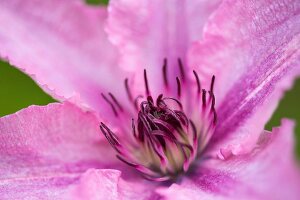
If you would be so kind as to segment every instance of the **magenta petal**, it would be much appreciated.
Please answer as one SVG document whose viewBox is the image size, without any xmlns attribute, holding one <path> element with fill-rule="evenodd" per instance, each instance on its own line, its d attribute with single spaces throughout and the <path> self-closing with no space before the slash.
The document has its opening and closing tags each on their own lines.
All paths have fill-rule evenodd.
<svg viewBox="0 0 300 200">
<path fill-rule="evenodd" d="M 90 169 L 81 177 L 78 185 L 74 186 L 72 190 L 70 199 L 77 200 L 85 199 L 86 200 L 117 200 L 121 199 L 136 200 L 144 200 L 148 199 L 150 200 L 155 199 L 159 196 L 153 192 L 156 186 L 156 184 L 142 179 L 137 182 L 132 182 L 123 180 L 120 176 L 121 172 L 116 170 L 102 169 L 100 170 Z"/>
<path fill-rule="evenodd" d="M 55 0 L 47 1 L 25 0 L 0 1 L 0 22 L 1 26 L 0 31 L 0 57 L 6 60 L 26 73 L 39 83 L 40 86 L 56 98 L 63 100 L 71 98 L 78 106 L 90 108 L 98 112 L 100 110 L 104 112 L 106 116 L 113 113 L 101 96 L 101 92 L 111 92 L 117 96 L 122 97 L 123 87 L 123 82 L 122 71 L 116 68 L 117 58 L 117 54 L 113 46 L 110 44 L 104 31 L 104 25 L 107 13 L 106 8 L 102 7 L 90 7 L 79 1 Z"/>
<path fill-rule="evenodd" d="M 199 39 L 202 35 L 202 30 L 204 23 L 213 10 L 218 6 L 219 0 L 190 1 L 172 0 L 163 1 L 157 0 L 141 0 L 137 1 L 111 0 L 108 7 L 109 13 L 107 29 L 111 42 L 117 46 L 121 54 L 121 60 L 119 64 L 125 71 L 137 72 L 138 76 L 132 77 L 138 90 L 143 84 L 143 75 L 142 77 L 144 67 L 148 70 L 148 75 L 152 92 L 157 93 L 163 88 L 162 69 L 164 57 L 168 59 L 168 66 L 169 82 L 175 85 L 175 77 L 179 75 L 179 69 L 177 61 L 178 57 L 182 59 L 185 65 L 186 53 L 192 41 Z"/>
<path fill-rule="evenodd" d="M 113 150 L 102 138 L 98 125 L 98 119 L 92 114 L 88 112 L 84 112 L 69 103 L 60 104 L 54 103 L 44 107 L 32 106 L 14 114 L 0 118 L 0 179 L 17 178 L 31 176 L 44 176 L 55 173 L 76 172 L 81 172 L 91 167 L 111 167 L 120 162 L 116 160 Z M 102 155 L 105 151 L 105 156 Z"/>
<path fill-rule="evenodd" d="M 273 129 L 272 133 L 268 132 L 264 132 L 261 136 L 255 148 L 249 154 L 242 156 L 233 156 L 225 161 L 216 159 L 209 160 L 200 162 L 200 168 L 189 177 L 185 178 L 180 184 L 173 184 L 169 189 L 160 189 L 160 192 L 169 199 L 259 199 L 269 200 L 278 199 L 288 199 L 295 200 L 299 199 L 300 193 L 300 168 L 296 164 L 293 152 L 294 148 L 294 136 L 293 132 L 294 124 L 290 121 L 284 120 L 281 127 Z"/>
<path fill-rule="evenodd" d="M 217 102 L 218 124 L 212 143 L 221 142 L 217 145 L 218 149 L 222 148 L 229 149 L 237 153 L 251 149 L 277 105 L 285 90 L 290 87 L 295 77 L 300 74 L 300 50 L 299 52 L 300 40 L 299 12 L 300 6 L 299 1 L 295 0 L 287 1 L 281 0 L 269 1 L 265 0 L 259 1 L 247 1 L 229 0 L 223 2 L 205 27 L 204 40 L 195 44 L 191 50 L 189 56 L 189 61 L 191 66 L 199 66 L 199 75 L 204 85 L 209 85 L 211 75 L 216 74 L 216 86 L 215 90 Z"/>
</svg>

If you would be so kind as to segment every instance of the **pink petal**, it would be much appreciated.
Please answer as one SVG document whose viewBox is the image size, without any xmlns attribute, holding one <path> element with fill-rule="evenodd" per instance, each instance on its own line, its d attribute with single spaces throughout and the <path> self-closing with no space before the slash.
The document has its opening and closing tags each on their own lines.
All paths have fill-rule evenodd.
<svg viewBox="0 0 300 200">
<path fill-rule="evenodd" d="M 189 177 L 185 178 L 180 184 L 173 184 L 169 189 L 160 189 L 160 192 L 169 199 L 263 199 L 267 200 L 280 199 L 289 199 L 294 200 L 299 199 L 300 193 L 300 168 L 296 164 L 293 154 L 294 140 L 293 130 L 294 124 L 290 121 L 284 120 L 281 127 L 273 129 L 272 133 L 268 132 L 264 132 L 261 136 L 255 149 L 249 154 L 242 156 L 233 156 L 229 159 L 225 161 L 214 159 L 199 162 L 200 168 Z"/>
<path fill-rule="evenodd" d="M 299 11 L 300 7 L 299 1 L 295 0 L 286 1 L 282 0 L 268 1 L 269 0 L 255 1 L 248 1 L 228 0 L 223 3 L 215 13 L 205 28 L 204 40 L 194 44 L 189 55 L 189 62 L 191 66 L 199 66 L 199 76 L 206 87 L 210 82 L 210 78 L 212 74 L 216 74 L 216 97 L 218 104 L 218 126 L 214 138 L 214 142 L 218 141 L 222 144 L 215 145 L 218 149 L 223 148 L 238 153 L 251 149 L 277 105 L 282 96 L 284 91 L 290 87 L 295 77 L 300 74 L 300 53 L 299 49 L 300 41 Z"/>
<path fill-rule="evenodd" d="M 100 110 L 107 115 L 113 114 L 110 108 L 101 96 L 101 92 L 118 92 L 117 96 L 122 97 L 122 91 L 125 95 L 122 73 L 116 66 L 117 58 L 117 54 L 115 49 L 109 42 L 103 28 L 107 14 L 105 7 L 91 7 L 87 6 L 81 1 L 54 0 L 48 1 L 43 1 L 29 0 L 25 1 L 19 0 L 11 0 L 9 1 L 1 1 L 0 6 L 0 22 L 1 26 L 0 33 L 0 57 L 7 60 L 12 64 L 31 76 L 49 93 L 60 100 L 70 99 L 80 106 L 90 108 L 98 112 Z"/>
<path fill-rule="evenodd" d="M 81 199 L 104 199 L 116 197 L 111 192 L 124 199 L 147 199 L 155 196 L 154 189 L 158 186 L 154 183 L 141 178 L 137 172 L 115 158 L 115 152 L 107 143 L 100 134 L 98 119 L 90 112 L 85 112 L 70 103 L 67 102 L 62 104 L 58 103 L 50 104 L 47 106 L 32 106 L 16 113 L 0 118 L 0 199 L 75 199 L 75 197 Z M 93 170 L 93 168 L 111 168 L 116 170 Z M 122 173 L 116 169 L 123 171 L 122 179 L 118 177 Z"/>
<path fill-rule="evenodd" d="M 115 154 L 112 149 L 103 138 L 98 127 L 99 123 L 92 113 L 82 111 L 69 103 L 60 104 L 55 103 L 43 107 L 33 106 L 11 115 L 0 118 L 0 166 L 0 179 L 16 178 L 32 176 L 36 176 L 52 174 L 57 172 L 61 173 L 70 172 L 81 172 L 91 167 L 115 167 L 115 165 L 119 165 L 119 161 L 115 159 Z"/>
<path fill-rule="evenodd" d="M 179 75 L 179 68 L 177 62 L 178 57 L 182 59 L 185 64 L 186 53 L 192 41 L 200 38 L 202 34 L 202 30 L 204 23 L 212 12 L 219 5 L 219 0 L 190 1 L 172 0 L 163 1 L 157 0 L 141 0 L 137 1 L 115 0 L 111 0 L 108 8 L 109 12 L 108 25 L 107 29 L 111 42 L 117 46 L 121 54 L 121 59 L 119 65 L 127 71 L 136 72 L 137 76 L 133 77 L 136 88 L 144 85 L 142 71 L 145 67 L 148 71 L 148 77 L 150 81 L 150 90 L 155 93 L 162 92 L 158 90 L 163 88 L 163 77 L 162 73 L 163 59 L 167 57 L 169 64 L 168 71 L 170 82 L 175 84 L 175 77 Z"/>
<path fill-rule="evenodd" d="M 158 198 L 158 195 L 154 193 L 154 189 L 158 185 L 154 182 L 150 182 L 145 180 L 133 181 L 126 181 L 121 178 L 121 172 L 116 170 L 99 170 L 91 169 L 84 174 L 80 179 L 79 184 L 74 186 L 71 193 L 71 199 L 78 200 L 84 199 L 87 200 L 117 200 L 122 199 L 139 200 L 154 199 Z"/>
<path fill-rule="evenodd" d="M 99 200 L 128 199 L 132 200 L 137 199 L 137 200 L 150 199 L 158 199 L 158 194 L 154 194 L 154 189 L 158 186 L 154 183 L 140 179 L 139 182 L 126 181 L 120 177 L 121 172 L 117 170 L 103 169 L 96 170 L 94 169 L 90 169 L 83 173 L 55 173 L 50 175 L 25 177 L 20 178 L 4 179 L 0 180 L 0 199 L 17 199 L 27 200 L 38 199 L 60 199 L 64 200 L 67 199 L 74 200 L 78 199 L 91 200 Z"/>
<path fill-rule="evenodd" d="M 78 174 L 65 174 L 57 174 L 50 176 L 35 177 L 31 177 L 15 179 L 8 179 L 0 180 L 0 199 L 7 200 L 12 200 L 10 199 L 19 200 L 31 200 L 35 199 L 50 200 L 54 199 L 61 200 L 70 199 L 68 194 L 69 188 L 72 184 L 76 184 L 78 181 Z"/>
</svg>

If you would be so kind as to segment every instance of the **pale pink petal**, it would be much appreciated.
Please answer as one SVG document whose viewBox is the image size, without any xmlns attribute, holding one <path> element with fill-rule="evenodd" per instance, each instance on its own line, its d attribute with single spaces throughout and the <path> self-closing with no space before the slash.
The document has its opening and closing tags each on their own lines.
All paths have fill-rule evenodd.
<svg viewBox="0 0 300 200">
<path fill-rule="evenodd" d="M 111 42 L 117 46 L 121 54 L 121 58 L 119 66 L 128 71 L 136 72 L 135 77 L 132 77 L 135 86 L 140 87 L 143 83 L 143 69 L 147 69 L 150 86 L 150 90 L 155 93 L 159 92 L 163 87 L 163 77 L 162 73 L 163 59 L 168 58 L 168 64 L 169 83 L 175 83 L 175 77 L 179 75 L 179 70 L 177 58 L 181 58 L 185 65 L 186 57 L 186 53 L 191 43 L 202 36 L 202 28 L 209 15 L 216 9 L 220 1 L 218 0 L 194 0 L 190 1 L 174 0 L 161 1 L 159 0 L 141 0 L 137 1 L 131 0 L 110 0 L 108 9 L 109 13 L 107 29 Z"/>
<path fill-rule="evenodd" d="M 10 0 L 0 2 L 0 41 L 1 45 L 0 50 L 0 57 L 8 61 L 12 64 L 31 76 L 44 89 L 56 98 L 60 100 L 70 99 L 78 105 L 82 107 L 87 107 L 96 111 L 102 111 L 107 115 L 113 114 L 110 108 L 101 96 L 101 93 L 112 92 L 115 96 L 122 97 L 125 95 L 123 83 L 124 79 L 122 72 L 116 67 L 117 59 L 117 54 L 115 48 L 110 44 L 104 31 L 104 25 L 107 15 L 106 7 L 93 7 L 85 5 L 83 1 L 53 0 L 49 1 L 27 0 Z"/>
<path fill-rule="evenodd" d="M 243 0 L 245 1 L 231 0 L 223 2 L 205 27 L 204 40 L 194 44 L 189 54 L 189 64 L 192 66 L 199 66 L 198 70 L 200 78 L 204 86 L 210 85 L 210 79 L 212 74 L 216 74 L 216 86 L 215 90 L 216 94 L 218 119 L 218 126 L 215 134 L 213 144 L 217 140 L 221 140 L 222 145 L 217 147 L 237 153 L 243 152 L 251 149 L 277 105 L 285 90 L 290 87 L 295 77 L 300 74 L 300 53 L 299 49 L 300 43 L 300 36 L 299 15 L 300 3 L 296 0 L 279 0 L 271 1 L 265 0 L 257 1 Z"/>
<path fill-rule="evenodd" d="M 266 200 L 283 199 L 298 200 L 300 195 L 300 168 L 296 164 L 294 153 L 294 137 L 293 130 L 294 124 L 290 121 L 284 120 L 281 127 L 273 129 L 272 133 L 268 132 L 264 132 L 261 136 L 256 146 L 251 153 L 243 156 L 233 156 L 226 160 L 213 159 L 203 160 L 198 163 L 200 167 L 195 171 L 190 174 L 190 177 L 183 178 L 182 182 L 177 184 L 173 184 L 169 189 L 159 189 L 160 193 L 164 195 L 169 199 L 246 199 L 262 199 Z"/>
<path fill-rule="evenodd" d="M 159 195 L 155 194 L 154 190 L 157 186 L 157 184 L 143 180 L 133 182 L 132 180 L 126 181 L 120 176 L 121 172 L 117 170 L 107 169 L 90 169 L 83 173 L 57 173 L 45 175 L 31 176 L 17 178 L 5 179 L 0 179 L 0 199 L 28 200 L 37 199 L 43 199 L 81 200 L 110 200 L 117 199 L 131 200 L 138 199 L 136 200 L 149 199 L 158 199 Z"/>
<path fill-rule="evenodd" d="M 67 173 L 63 174 L 57 174 L 50 176 L 30 177 L 14 179 L 5 179 L 0 180 L 0 199 L 5 200 L 54 200 L 52 199 L 60 200 L 64 200 L 69 199 L 68 191 L 71 185 L 77 183 L 79 178 L 79 174 L 70 174 Z"/>
<path fill-rule="evenodd" d="M 117 200 L 121 199 L 126 200 L 135 200 L 158 199 L 159 195 L 155 194 L 154 190 L 158 184 L 154 182 L 147 181 L 142 179 L 133 181 L 121 179 L 121 172 L 116 170 L 103 169 L 101 170 L 90 169 L 81 177 L 78 185 L 75 185 L 70 193 L 71 198 L 69 199 L 79 200 L 83 199 L 88 200 Z"/>
<path fill-rule="evenodd" d="M 62 104 L 58 103 L 51 104 L 47 106 L 32 106 L 11 115 L 0 118 L 0 199 L 75 199 L 75 197 L 81 199 L 99 199 L 116 197 L 112 192 L 124 199 L 147 199 L 155 196 L 154 190 L 157 186 L 155 183 L 145 180 L 134 170 L 115 158 L 115 152 L 103 138 L 100 132 L 98 119 L 90 112 L 85 112 L 70 103 L 66 102 Z M 88 170 L 92 168 L 110 168 L 115 170 Z M 122 170 L 122 180 L 120 177 L 121 172 L 116 169 Z"/>
<path fill-rule="evenodd" d="M 0 179 L 16 178 L 52 174 L 56 172 L 81 172 L 91 167 L 114 167 L 121 163 L 115 157 L 115 153 L 103 138 L 99 129 L 99 122 L 92 113 L 84 112 L 70 103 L 59 104 L 58 102 L 47 106 L 32 106 L 14 114 L 0 118 Z"/>
</svg>

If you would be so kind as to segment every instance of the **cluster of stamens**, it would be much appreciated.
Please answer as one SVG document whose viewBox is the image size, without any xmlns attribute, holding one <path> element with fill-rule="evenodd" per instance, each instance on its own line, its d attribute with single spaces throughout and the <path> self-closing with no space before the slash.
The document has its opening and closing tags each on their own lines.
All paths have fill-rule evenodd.
<svg viewBox="0 0 300 200">
<path fill-rule="evenodd" d="M 127 92 L 129 100 L 134 106 L 137 112 L 137 119 L 132 118 L 130 134 L 125 136 L 121 138 L 103 123 L 101 123 L 100 128 L 105 137 L 117 153 L 117 158 L 141 172 L 144 177 L 148 179 L 159 181 L 174 179 L 180 174 L 187 171 L 192 163 L 202 151 L 207 144 L 214 131 L 216 124 L 215 97 L 213 91 L 215 77 L 212 78 L 210 90 L 208 91 L 201 89 L 201 85 L 197 73 L 193 70 L 196 87 L 188 87 L 184 80 L 184 71 L 180 58 L 178 61 L 181 74 L 182 84 L 178 77 L 176 77 L 177 89 L 175 97 L 166 97 L 162 94 L 159 95 L 155 102 L 150 94 L 146 70 L 144 72 L 145 89 L 146 97 L 142 102 L 138 103 L 138 99 L 143 98 L 140 94 L 134 99 L 132 96 L 127 78 L 125 81 L 125 88 Z M 186 106 L 182 104 L 182 86 L 184 89 L 191 88 L 196 88 L 194 98 L 186 97 L 185 104 L 192 104 L 193 110 L 189 115 L 184 114 Z M 102 93 L 103 98 L 111 107 L 117 118 L 119 115 L 118 110 L 123 114 L 123 107 L 111 93 L 108 93 L 112 100 L 110 100 Z M 168 88 L 167 69 L 166 59 L 162 68 L 165 87 Z"/>
</svg>

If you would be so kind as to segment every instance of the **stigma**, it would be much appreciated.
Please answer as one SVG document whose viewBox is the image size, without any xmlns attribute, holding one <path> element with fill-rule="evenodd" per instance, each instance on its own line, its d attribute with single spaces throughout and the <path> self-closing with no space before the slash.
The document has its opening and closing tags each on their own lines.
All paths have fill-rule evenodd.
<svg viewBox="0 0 300 200">
<path fill-rule="evenodd" d="M 181 78 L 175 77 L 177 89 L 173 93 L 168 90 L 169 85 L 167 73 L 167 62 L 165 58 L 162 70 L 162 76 L 166 94 L 160 94 L 155 98 L 151 95 L 146 70 L 144 70 L 145 96 L 139 95 L 135 98 L 132 96 L 128 82 L 128 79 L 124 79 L 125 87 L 129 99 L 135 107 L 135 113 L 131 120 L 130 131 L 119 137 L 119 134 L 114 132 L 105 124 L 101 121 L 100 129 L 112 147 L 116 152 L 116 157 L 121 161 L 134 168 L 141 173 L 142 176 L 150 180 L 159 181 L 163 181 L 175 179 L 189 170 L 194 161 L 200 157 L 203 150 L 207 145 L 214 132 L 217 121 L 217 116 L 215 108 L 215 98 L 213 90 L 215 79 L 213 75 L 209 90 L 201 89 L 200 81 L 197 72 L 193 70 L 194 80 L 187 83 L 187 79 L 182 62 L 178 59 L 179 70 L 181 74 Z M 109 92 L 110 100 L 102 93 L 103 99 L 111 106 L 112 110 L 117 117 L 123 109 L 121 105 L 113 95 Z M 195 88 L 194 94 L 183 91 Z M 138 99 L 143 99 L 139 102 L 138 103 Z M 192 107 L 192 111 L 188 108 Z"/>
</svg>

